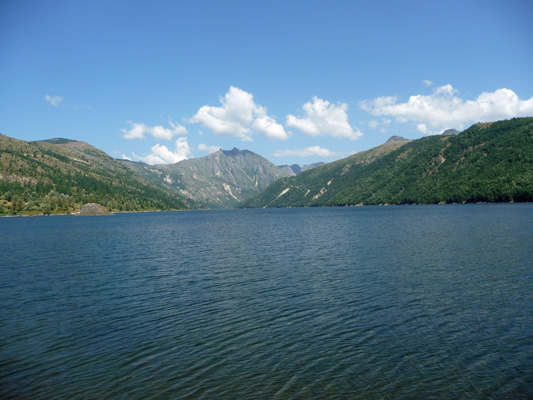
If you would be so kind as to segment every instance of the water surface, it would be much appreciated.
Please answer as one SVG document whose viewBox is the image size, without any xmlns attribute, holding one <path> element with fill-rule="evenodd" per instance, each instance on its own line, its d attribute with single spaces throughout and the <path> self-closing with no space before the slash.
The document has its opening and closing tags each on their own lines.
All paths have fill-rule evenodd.
<svg viewBox="0 0 533 400">
<path fill-rule="evenodd" d="M 101 217 L 0 218 L 0 398 L 62 399 L 255 398 L 259 399 L 360 398 L 524 399 L 533 397 L 533 204 L 509 204 L 206 211 L 128 214 Z"/>
</svg>

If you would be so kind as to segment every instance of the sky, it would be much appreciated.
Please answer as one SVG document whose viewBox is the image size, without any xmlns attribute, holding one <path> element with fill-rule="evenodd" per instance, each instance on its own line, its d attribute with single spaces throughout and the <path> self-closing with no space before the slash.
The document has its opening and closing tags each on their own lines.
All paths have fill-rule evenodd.
<svg viewBox="0 0 533 400">
<path fill-rule="evenodd" d="M 330 162 L 381 144 L 395 134 L 412 140 L 453 128 L 461 131 L 476 123 L 533 115 L 533 1 L 381 1 L 262 1 L 75 1 L 0 0 L 0 133 L 29 142 L 59 137 L 85 141 L 113 156 L 158 165 L 204 156 L 218 149 L 246 148 L 279 165 Z"/>
</svg>

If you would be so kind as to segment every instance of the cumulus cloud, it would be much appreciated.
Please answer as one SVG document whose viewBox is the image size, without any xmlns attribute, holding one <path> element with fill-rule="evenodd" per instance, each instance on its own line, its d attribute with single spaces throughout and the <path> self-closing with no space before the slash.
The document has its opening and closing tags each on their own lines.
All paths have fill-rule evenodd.
<svg viewBox="0 0 533 400">
<path fill-rule="evenodd" d="M 151 148 L 152 153 L 146 156 L 139 156 L 133 152 L 133 158 L 137 161 L 142 161 L 146 163 L 151 165 L 162 164 L 170 164 L 178 162 L 187 159 L 190 154 L 190 150 L 189 146 L 185 137 L 180 137 L 176 142 L 176 150 L 172 151 L 163 145 L 157 144 Z"/>
<path fill-rule="evenodd" d="M 132 123 L 131 121 L 127 121 L 128 124 L 131 125 L 130 129 L 122 129 L 123 134 L 124 132 L 123 138 L 128 139 L 144 139 L 147 134 L 151 134 L 154 138 L 162 140 L 171 140 L 174 136 L 179 135 L 186 134 L 187 132 L 186 128 L 177 123 L 173 123 L 172 121 L 168 121 L 172 128 L 166 128 L 160 125 L 151 127 L 146 125 L 143 123 Z"/>
<path fill-rule="evenodd" d="M 200 108 L 196 114 L 188 120 L 191 123 L 198 123 L 209 129 L 216 135 L 238 137 L 245 141 L 253 141 L 252 137 L 255 131 L 259 132 L 272 139 L 276 139 L 285 140 L 288 136 L 283 127 L 276 123 L 274 119 L 268 116 L 266 108 L 255 103 L 253 99 L 253 95 L 236 87 L 231 86 L 225 96 L 220 98 L 221 107 L 206 105 Z"/>
<path fill-rule="evenodd" d="M 425 79 L 427 80 L 423 80 L 422 82 L 424 86 L 428 87 L 432 85 L 433 83 L 432 81 Z"/>
<path fill-rule="evenodd" d="M 262 133 L 267 137 L 271 139 L 285 140 L 288 136 L 284 129 L 282 125 L 278 124 L 274 119 L 270 117 L 265 115 L 265 116 L 258 118 L 253 122 L 252 127 L 253 129 Z"/>
<path fill-rule="evenodd" d="M 206 151 L 210 154 L 215 152 L 222 148 L 220 146 L 216 146 L 208 145 L 202 143 L 198 145 L 198 149 L 202 151 Z"/>
<path fill-rule="evenodd" d="M 317 156 L 324 157 L 329 157 L 337 155 L 337 154 L 325 148 L 321 148 L 320 146 L 313 146 L 302 149 L 295 149 L 281 150 L 273 154 L 273 156 L 278 157 L 292 156 L 305 157 Z"/>
<path fill-rule="evenodd" d="M 286 118 L 286 126 L 295 128 L 306 134 L 313 136 L 327 136 L 348 138 L 352 140 L 358 139 L 363 134 L 358 130 L 352 128 L 348 121 L 347 111 L 348 107 L 346 103 L 331 104 L 327 101 L 314 96 L 312 102 L 308 102 L 303 105 L 305 116 L 299 117 L 289 114 Z"/>
<path fill-rule="evenodd" d="M 51 96 L 47 94 L 44 98 L 45 101 L 52 105 L 56 107 L 61 103 L 65 100 L 64 99 L 62 96 Z"/>
<path fill-rule="evenodd" d="M 394 117 L 396 121 L 402 123 L 411 122 L 415 124 L 420 132 L 432 134 L 439 133 L 444 129 L 451 128 L 462 130 L 470 124 L 481 121 L 492 121 L 516 117 L 533 115 L 533 97 L 528 100 L 521 100 L 512 90 L 504 88 L 491 92 L 485 92 L 481 94 L 474 100 L 464 100 L 457 96 L 457 91 L 449 84 L 435 89 L 434 93 L 430 95 L 417 95 L 411 96 L 406 103 L 398 103 L 396 97 L 379 97 L 373 100 L 367 100 L 360 102 L 360 107 L 375 116 L 383 116 Z"/>
</svg>

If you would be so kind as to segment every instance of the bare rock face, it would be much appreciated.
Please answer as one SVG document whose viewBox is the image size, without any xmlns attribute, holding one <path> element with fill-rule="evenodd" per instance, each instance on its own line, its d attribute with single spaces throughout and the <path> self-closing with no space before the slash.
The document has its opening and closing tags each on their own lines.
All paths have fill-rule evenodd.
<svg viewBox="0 0 533 400">
<path fill-rule="evenodd" d="M 81 210 L 79 215 L 86 216 L 106 215 L 110 215 L 110 214 L 106 208 L 98 204 L 94 203 L 89 203 L 85 205 L 84 205 Z"/>
</svg>

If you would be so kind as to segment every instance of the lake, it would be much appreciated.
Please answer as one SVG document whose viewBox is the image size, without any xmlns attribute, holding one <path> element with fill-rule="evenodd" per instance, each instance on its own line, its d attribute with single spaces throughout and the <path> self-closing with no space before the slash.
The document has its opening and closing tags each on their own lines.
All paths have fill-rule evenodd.
<svg viewBox="0 0 533 400">
<path fill-rule="evenodd" d="M 70 217 L 0 218 L 0 399 L 170 399 L 193 398 L 266 399 L 350 398 L 355 399 L 525 399 L 533 397 L 533 204 L 488 204 L 484 205 L 451 205 L 204 211 L 125 214 L 102 217 Z"/>
</svg>

